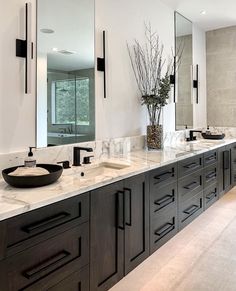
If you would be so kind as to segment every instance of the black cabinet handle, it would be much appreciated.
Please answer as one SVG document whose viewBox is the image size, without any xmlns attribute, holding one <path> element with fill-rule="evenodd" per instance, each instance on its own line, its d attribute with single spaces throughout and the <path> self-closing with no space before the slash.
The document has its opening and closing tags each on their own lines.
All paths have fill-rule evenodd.
<svg viewBox="0 0 236 291">
<path fill-rule="evenodd" d="M 124 207 L 125 203 L 124 198 L 124 191 L 118 191 L 117 194 L 117 227 L 122 230 L 126 229 L 125 228 L 125 211 Z"/>
<path fill-rule="evenodd" d="M 52 269 L 57 267 L 59 263 L 63 261 L 68 258 L 71 254 L 68 252 L 64 250 L 62 251 L 56 255 L 45 261 L 33 268 L 23 273 L 24 277 L 28 279 L 31 279 L 35 277 L 35 276 L 39 276 L 43 271 L 44 274 L 46 270 L 51 271 Z"/>
<path fill-rule="evenodd" d="M 216 171 L 212 171 L 214 172 L 210 172 L 207 176 L 206 174 L 206 179 L 210 179 L 214 177 L 216 177 Z"/>
<path fill-rule="evenodd" d="M 132 190 L 128 188 L 124 188 L 125 194 L 125 224 L 129 226 L 132 226 Z"/>
<path fill-rule="evenodd" d="M 62 222 L 72 214 L 66 212 L 62 212 L 52 217 L 48 218 L 36 223 L 26 226 L 22 228 L 23 231 L 29 234 L 41 232 L 53 227 L 57 224 L 63 223 Z"/>
<path fill-rule="evenodd" d="M 189 215 L 190 216 L 194 214 L 194 213 L 200 209 L 201 208 L 197 205 L 193 205 L 191 206 L 182 212 L 184 212 L 184 213 Z"/>
<path fill-rule="evenodd" d="M 199 166 L 199 164 L 195 162 L 192 163 L 184 166 L 184 168 L 191 169 L 195 168 Z"/>
<path fill-rule="evenodd" d="M 173 194 L 171 195 L 166 195 L 163 197 L 159 199 L 154 201 L 154 204 L 159 206 L 158 210 L 159 210 L 164 207 L 172 203 L 172 201 L 173 203 L 175 199 L 174 196 L 174 189 L 172 190 Z"/>
<path fill-rule="evenodd" d="M 164 224 L 162 227 L 155 231 L 155 235 L 159 236 L 159 239 L 166 235 L 170 232 L 175 228 L 175 223 L 173 220 L 173 223 L 167 222 L 169 223 Z"/>
<path fill-rule="evenodd" d="M 154 179 L 159 180 L 161 180 L 162 181 L 174 176 L 174 170 L 170 171 L 168 171 L 156 176 L 154 176 Z"/>
<path fill-rule="evenodd" d="M 183 187 L 184 188 L 188 190 L 192 190 L 192 189 L 196 188 L 196 184 L 199 185 L 198 182 L 194 181 L 189 184 Z"/>
<path fill-rule="evenodd" d="M 229 150 L 227 150 L 223 152 L 223 166 L 224 170 L 226 170 L 230 168 L 230 155 Z"/>
<path fill-rule="evenodd" d="M 206 202 L 210 202 L 213 198 L 217 197 L 217 190 L 215 187 L 215 191 L 212 192 L 207 195 L 206 198 L 208 201 Z"/>
<path fill-rule="evenodd" d="M 214 155 L 212 155 L 206 158 L 207 161 L 211 161 L 216 159 L 215 153 Z"/>
</svg>

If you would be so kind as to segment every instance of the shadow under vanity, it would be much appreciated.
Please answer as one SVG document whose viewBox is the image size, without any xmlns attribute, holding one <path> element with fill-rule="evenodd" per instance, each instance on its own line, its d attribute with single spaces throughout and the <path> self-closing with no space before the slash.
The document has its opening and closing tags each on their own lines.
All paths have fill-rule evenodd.
<svg viewBox="0 0 236 291">
<path fill-rule="evenodd" d="M 102 187 L 98 188 L 94 186 L 92 190 L 52 204 L 27 212 L 4 220 L 0 224 L 0 279 L 2 291 L 25 290 L 78 290 L 83 291 L 108 290 L 133 269 L 215 202 L 236 184 L 236 142 L 219 143 L 211 149 L 199 154 L 195 153 L 190 157 L 180 159 L 176 162 L 171 160 L 166 165 L 132 176 L 132 174 L 122 180 L 122 176 L 114 183 L 108 182 Z"/>
</svg>

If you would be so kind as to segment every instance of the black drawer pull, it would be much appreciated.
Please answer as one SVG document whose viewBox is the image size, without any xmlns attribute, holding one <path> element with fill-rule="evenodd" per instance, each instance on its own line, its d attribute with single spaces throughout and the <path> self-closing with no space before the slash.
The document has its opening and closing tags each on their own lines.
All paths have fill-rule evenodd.
<svg viewBox="0 0 236 291">
<path fill-rule="evenodd" d="M 217 189 L 214 189 L 216 190 L 212 192 L 207 195 L 206 198 L 208 201 L 209 203 L 213 198 L 217 197 Z"/>
<path fill-rule="evenodd" d="M 155 235 L 159 236 L 161 238 L 166 235 L 175 228 L 175 225 L 173 221 L 173 223 L 169 223 L 169 222 L 165 224 L 162 227 L 155 231 Z"/>
<path fill-rule="evenodd" d="M 45 219 L 41 221 L 28 226 L 22 228 L 23 231 L 29 234 L 36 232 L 39 233 L 37 232 L 43 231 L 55 226 L 55 224 L 58 224 L 63 221 L 70 216 L 70 214 L 66 212 L 63 212 L 47 219 Z"/>
<path fill-rule="evenodd" d="M 122 230 L 126 229 L 125 228 L 125 199 L 124 195 L 125 195 L 124 191 L 118 191 L 117 194 L 117 227 Z"/>
<path fill-rule="evenodd" d="M 206 158 L 207 161 L 211 161 L 216 159 L 215 153 L 214 155 L 212 155 Z"/>
<path fill-rule="evenodd" d="M 184 188 L 188 190 L 192 190 L 192 189 L 196 188 L 196 184 L 199 185 L 199 183 L 195 181 L 194 181 L 189 184 L 183 187 Z"/>
<path fill-rule="evenodd" d="M 125 224 L 129 226 L 132 226 L 132 190 L 129 188 L 124 188 L 125 196 Z"/>
<path fill-rule="evenodd" d="M 154 179 L 159 180 L 161 180 L 162 181 L 174 176 L 174 171 L 172 170 L 173 171 L 169 171 L 161 174 L 154 177 Z"/>
<path fill-rule="evenodd" d="M 37 266 L 27 271 L 23 274 L 27 279 L 31 279 L 36 276 L 41 275 L 39 274 L 48 270 L 46 269 L 50 269 L 50 272 L 52 268 L 57 266 L 59 262 L 61 262 L 67 258 L 71 255 L 70 253 L 64 250 L 62 251 L 53 257 L 52 256 L 49 260 L 45 261 Z"/>
<path fill-rule="evenodd" d="M 226 170 L 230 168 L 230 152 L 227 150 L 223 152 L 223 166 L 224 170 Z"/>
<path fill-rule="evenodd" d="M 207 175 L 206 174 L 206 179 L 210 179 L 214 177 L 216 177 L 216 171 L 214 171 L 212 172 Z"/>
<path fill-rule="evenodd" d="M 184 213 L 189 215 L 190 216 L 194 214 L 194 213 L 200 209 L 200 206 L 196 205 L 192 205 L 192 206 L 183 211 Z"/>
<path fill-rule="evenodd" d="M 166 195 L 163 197 L 155 201 L 154 200 L 154 204 L 159 206 L 162 207 L 166 206 L 173 202 L 174 202 L 174 194 L 172 195 Z"/>
<path fill-rule="evenodd" d="M 195 162 L 192 163 L 184 166 L 184 168 L 191 169 L 195 168 L 199 166 L 199 164 Z"/>
</svg>

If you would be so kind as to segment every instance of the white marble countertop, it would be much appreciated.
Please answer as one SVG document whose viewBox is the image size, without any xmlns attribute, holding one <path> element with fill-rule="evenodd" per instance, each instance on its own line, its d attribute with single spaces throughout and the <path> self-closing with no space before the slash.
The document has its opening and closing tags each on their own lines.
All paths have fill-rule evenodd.
<svg viewBox="0 0 236 291">
<path fill-rule="evenodd" d="M 11 187 L 2 179 L 0 179 L 0 221 L 47 205 L 48 205 L 79 194 L 87 192 L 93 189 L 98 188 L 123 179 L 184 159 L 192 156 L 212 150 L 231 143 L 236 142 L 236 139 L 225 139 L 220 141 L 208 140 L 200 140 L 192 142 L 188 142 L 180 143 L 173 147 L 167 147 L 163 150 L 159 151 L 150 151 L 144 150 L 131 152 L 122 156 L 112 158 L 106 161 L 128 165 L 122 169 L 110 169 L 106 168 L 105 171 L 97 168 L 98 164 L 105 160 L 95 161 L 93 164 L 80 167 L 74 167 L 64 170 L 62 175 L 56 183 L 43 187 L 27 189 L 22 189 Z M 93 177 L 90 173 L 92 170 L 97 174 Z M 88 173 L 81 177 L 81 171 Z"/>
</svg>

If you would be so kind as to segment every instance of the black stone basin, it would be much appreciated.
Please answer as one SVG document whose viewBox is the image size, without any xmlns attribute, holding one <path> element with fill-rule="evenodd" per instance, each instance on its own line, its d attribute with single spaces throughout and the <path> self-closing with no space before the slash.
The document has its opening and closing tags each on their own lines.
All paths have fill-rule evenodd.
<svg viewBox="0 0 236 291">
<path fill-rule="evenodd" d="M 2 175 L 5 181 L 10 185 L 19 188 L 31 188 L 45 186 L 53 183 L 58 180 L 58 179 L 61 175 L 63 171 L 63 170 L 62 166 L 58 165 L 50 164 L 37 164 L 36 167 L 40 167 L 44 168 L 49 171 L 49 174 L 42 175 L 38 176 L 15 176 L 7 175 L 17 169 L 19 167 L 24 167 L 22 166 L 18 166 L 5 169 L 2 171 Z"/>
<path fill-rule="evenodd" d="M 224 139 L 225 135 L 224 133 L 220 134 L 210 134 L 202 133 L 202 137 L 205 139 L 219 140 Z"/>
</svg>

